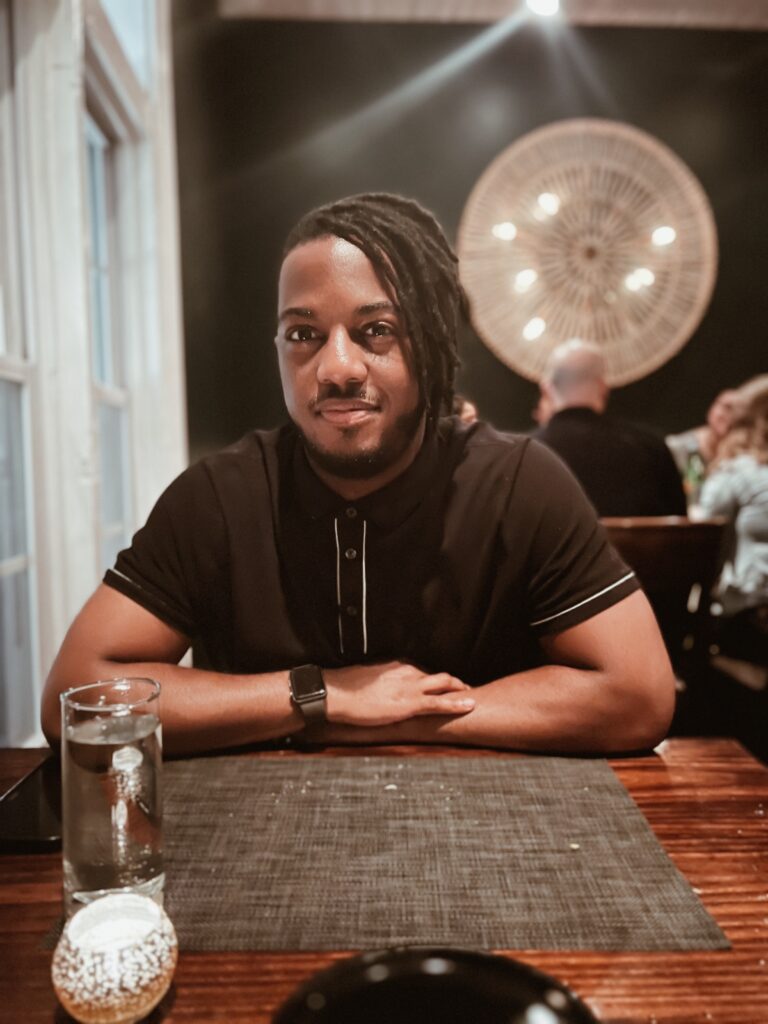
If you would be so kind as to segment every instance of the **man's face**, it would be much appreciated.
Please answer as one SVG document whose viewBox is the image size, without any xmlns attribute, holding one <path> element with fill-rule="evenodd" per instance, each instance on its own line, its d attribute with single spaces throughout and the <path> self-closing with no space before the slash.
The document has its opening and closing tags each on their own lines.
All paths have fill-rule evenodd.
<svg viewBox="0 0 768 1024">
<path fill-rule="evenodd" d="M 382 485 L 407 467 L 415 456 L 423 436 L 424 415 L 411 360 L 411 344 L 396 300 L 362 251 L 347 241 L 331 235 L 296 246 L 286 257 L 280 273 L 276 345 L 284 396 L 289 415 L 302 435 L 311 461 L 323 475 L 332 479 L 367 481 L 366 492 Z"/>
</svg>

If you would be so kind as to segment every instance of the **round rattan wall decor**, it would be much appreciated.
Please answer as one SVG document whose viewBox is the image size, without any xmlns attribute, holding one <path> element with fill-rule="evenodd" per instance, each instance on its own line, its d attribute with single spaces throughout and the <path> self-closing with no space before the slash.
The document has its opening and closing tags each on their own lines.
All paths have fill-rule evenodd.
<svg viewBox="0 0 768 1024">
<path fill-rule="evenodd" d="M 687 166 L 664 144 L 643 131 L 623 123 L 599 119 L 575 119 L 552 123 L 518 139 L 489 165 L 470 194 L 461 219 L 458 242 L 462 280 L 471 300 L 474 326 L 487 346 L 507 365 L 529 379 L 540 380 L 549 352 L 571 337 L 595 342 L 603 348 L 610 385 L 622 385 L 643 377 L 670 359 L 688 341 L 707 308 L 716 279 L 717 239 L 714 218 L 704 190 Z"/>
</svg>

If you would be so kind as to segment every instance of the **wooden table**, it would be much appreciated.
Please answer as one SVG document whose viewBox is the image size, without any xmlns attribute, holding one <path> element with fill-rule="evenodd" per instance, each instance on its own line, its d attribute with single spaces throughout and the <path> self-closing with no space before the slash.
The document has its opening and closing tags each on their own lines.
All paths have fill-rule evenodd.
<svg viewBox="0 0 768 1024">
<path fill-rule="evenodd" d="M 584 998 L 601 1021 L 626 1024 L 768 1024 L 768 770 L 731 740 L 671 739 L 651 756 L 611 760 L 612 766 L 645 815 L 663 846 L 696 890 L 733 945 L 729 951 L 685 953 L 618 953 L 505 951 L 563 980 Z M 60 915 L 60 854 L 18 856 L 0 855 L 0 1021 L 27 1024 L 70 1020 L 57 1005 L 49 979 L 51 953 L 40 942 Z M 200 1024 L 211 1020 L 231 1024 L 268 1024 L 274 1010 L 305 977 L 348 953 L 182 953 L 171 992 L 149 1020 L 153 1024 Z M 0 792 L 42 757 L 41 751 L 0 750 Z M 452 748 L 399 748 L 376 748 L 376 754 L 467 754 Z M 514 756 L 485 751 L 470 751 L 475 756 Z M 342 753 L 372 753 L 345 748 Z M 285 751 L 281 756 L 308 756 Z"/>
</svg>

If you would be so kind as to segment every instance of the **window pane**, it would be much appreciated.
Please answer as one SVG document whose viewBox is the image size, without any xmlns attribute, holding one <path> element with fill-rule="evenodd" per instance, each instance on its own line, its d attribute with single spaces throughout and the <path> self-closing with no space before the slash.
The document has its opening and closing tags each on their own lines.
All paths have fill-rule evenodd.
<svg viewBox="0 0 768 1024">
<path fill-rule="evenodd" d="M 93 370 L 95 379 L 100 383 L 109 384 L 113 379 L 111 352 L 111 328 L 109 290 L 110 285 L 108 274 L 92 266 L 90 273 L 90 297 L 93 340 Z"/>
<path fill-rule="evenodd" d="M 109 163 L 109 142 L 91 117 L 86 118 L 86 134 L 90 239 L 90 277 L 93 350 L 93 370 L 96 381 L 108 385 L 117 384 L 113 358 L 113 345 L 110 303 L 111 271 L 109 232 L 108 177 Z"/>
<path fill-rule="evenodd" d="M 137 76 L 145 87 L 150 86 L 152 73 L 151 60 L 152 22 L 155 16 L 155 0 L 101 0 L 101 4 L 107 15 L 126 55 Z"/>
<path fill-rule="evenodd" d="M 27 550 L 27 533 L 25 507 L 25 490 L 23 456 L 21 384 L 0 379 L 0 561 L 25 554 Z"/>
<path fill-rule="evenodd" d="M 107 226 L 106 219 L 107 213 L 105 180 L 106 176 L 105 159 L 108 142 L 104 135 L 93 121 L 89 119 L 87 131 L 88 166 L 88 186 L 91 240 L 91 260 L 93 265 L 102 268 L 108 266 Z"/>
<path fill-rule="evenodd" d="M 31 653 L 29 571 L 25 570 L 6 576 L 0 575 L 0 746 L 18 745 L 34 733 L 37 727 L 37 702 L 35 694 Z"/>
<path fill-rule="evenodd" d="M 0 0 L 0 355 L 25 356 L 20 320 L 19 280 L 20 262 L 18 239 L 18 207 L 14 158 L 17 150 L 14 126 L 14 87 L 12 71 L 15 63 L 11 40 L 10 5 Z"/>
<path fill-rule="evenodd" d="M 100 402 L 99 409 L 99 429 L 101 476 L 101 543 L 102 568 L 113 565 L 115 554 L 128 543 L 129 497 L 127 485 L 126 410 Z"/>
</svg>

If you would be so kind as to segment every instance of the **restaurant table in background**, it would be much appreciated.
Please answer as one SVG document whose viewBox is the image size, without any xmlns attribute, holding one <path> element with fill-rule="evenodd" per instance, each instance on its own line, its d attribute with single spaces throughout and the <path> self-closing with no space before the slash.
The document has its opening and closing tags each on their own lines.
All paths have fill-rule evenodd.
<svg viewBox="0 0 768 1024">
<path fill-rule="evenodd" d="M 661 744 L 654 755 L 610 760 L 610 764 L 647 819 L 663 847 L 693 887 L 732 945 L 728 950 L 685 952 L 560 952 L 504 951 L 567 982 L 589 1005 L 601 1021 L 613 1024 L 694 1024 L 763 1024 L 768 1021 L 768 770 L 731 740 L 671 739 Z M 57 1005 L 50 981 L 51 950 L 43 942 L 61 914 L 61 854 L 1 855 L 0 861 L 0 1022 L 65 1022 L 68 1018 Z M 171 992 L 149 1020 L 151 1024 L 214 1021 L 268 1024 L 276 1007 L 311 973 L 356 950 L 326 952 L 250 952 L 182 953 Z M 394 747 L 390 748 L 335 748 L 318 754 L 286 751 L 242 755 L 247 757 L 388 756 L 515 757 L 490 751 Z M 0 750 L 0 792 L 43 757 L 42 751 Z"/>
</svg>

